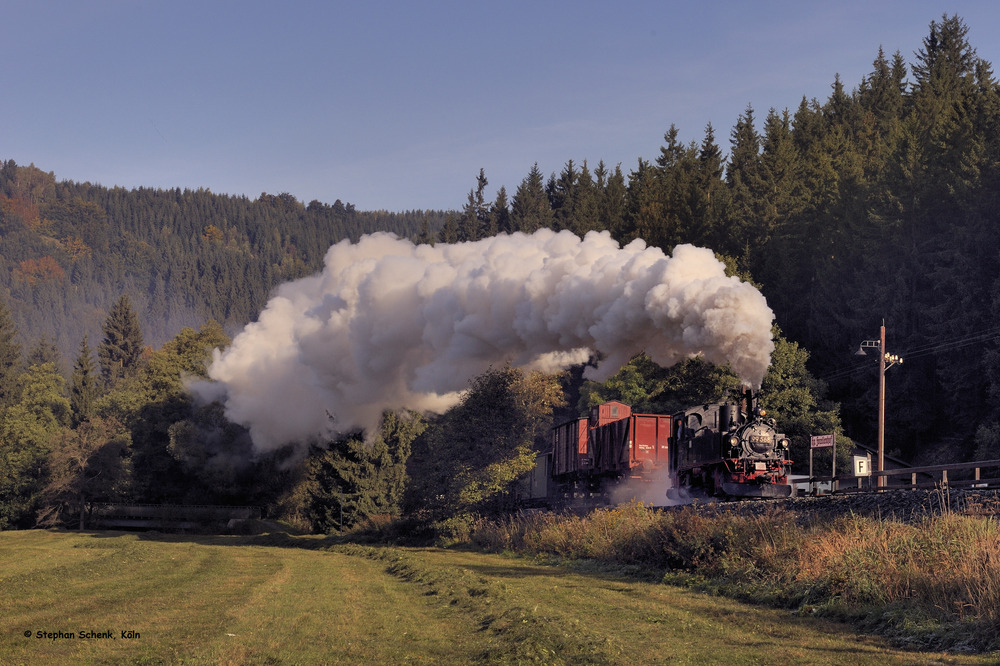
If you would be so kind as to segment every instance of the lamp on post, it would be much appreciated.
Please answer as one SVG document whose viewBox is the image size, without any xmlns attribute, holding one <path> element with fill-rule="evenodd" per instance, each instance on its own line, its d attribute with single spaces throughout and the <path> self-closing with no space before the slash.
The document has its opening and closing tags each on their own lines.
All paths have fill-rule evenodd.
<svg viewBox="0 0 1000 666">
<path fill-rule="evenodd" d="M 884 321 L 880 329 L 880 340 L 863 341 L 855 355 L 866 356 L 865 348 L 877 348 L 879 352 L 879 386 L 878 409 L 878 449 L 877 472 L 884 472 L 884 428 L 885 406 L 885 371 L 896 364 L 901 364 L 904 360 L 897 355 L 887 353 L 885 349 L 886 331 Z M 880 489 L 886 485 L 884 476 L 878 476 L 877 485 Z"/>
</svg>

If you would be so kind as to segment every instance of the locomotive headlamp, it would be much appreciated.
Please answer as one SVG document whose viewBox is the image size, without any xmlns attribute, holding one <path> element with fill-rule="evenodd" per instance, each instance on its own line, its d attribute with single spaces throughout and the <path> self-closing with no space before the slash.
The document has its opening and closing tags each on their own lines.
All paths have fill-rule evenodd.
<svg viewBox="0 0 1000 666">
<path fill-rule="evenodd" d="M 762 418 L 763 417 L 767 416 L 768 413 L 766 409 L 761 409 L 759 410 L 759 414 Z"/>
<path fill-rule="evenodd" d="M 785 449 L 789 449 L 790 445 L 790 440 L 787 438 L 782 438 L 778 440 L 778 446 Z"/>
<path fill-rule="evenodd" d="M 738 436 L 734 435 L 730 436 L 729 441 L 730 446 L 734 447 L 738 446 L 740 441 Z"/>
</svg>

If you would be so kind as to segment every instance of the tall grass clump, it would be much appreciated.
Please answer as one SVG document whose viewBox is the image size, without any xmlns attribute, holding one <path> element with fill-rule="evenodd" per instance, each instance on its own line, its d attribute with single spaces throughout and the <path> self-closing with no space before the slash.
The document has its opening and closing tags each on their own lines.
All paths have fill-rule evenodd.
<svg viewBox="0 0 1000 666">
<path fill-rule="evenodd" d="M 859 517 L 842 518 L 817 531 L 803 544 L 802 555 L 797 564 L 797 580 L 802 584 L 822 586 L 826 591 L 830 610 L 861 621 L 865 626 L 931 647 L 973 647 L 979 649 L 1000 649 L 1000 526 L 996 520 L 948 514 L 927 518 L 915 524 Z"/>
<path fill-rule="evenodd" d="M 714 576 L 744 576 L 766 570 L 768 565 L 783 562 L 799 545 L 789 536 L 794 526 L 793 516 L 787 512 L 773 511 L 761 516 L 709 515 L 693 510 L 662 512 L 638 502 L 617 507 L 597 510 L 585 516 L 538 513 L 493 521 L 482 521 L 475 526 L 470 538 L 472 545 L 494 551 L 508 551 L 536 555 L 552 555 L 567 559 L 587 559 L 609 564 L 635 565 L 654 570 L 675 570 Z"/>
<path fill-rule="evenodd" d="M 822 521 L 775 508 L 754 516 L 744 516 L 692 506 L 676 511 L 660 511 L 635 503 L 613 508 L 596 510 L 585 516 L 539 513 L 473 525 L 470 543 L 484 549 L 633 566 L 662 572 L 665 581 L 690 585 L 743 599 L 847 619 L 910 644 L 933 648 L 986 650 L 1000 648 L 1000 526 L 995 519 L 945 513 L 914 524 L 853 515 Z"/>
</svg>

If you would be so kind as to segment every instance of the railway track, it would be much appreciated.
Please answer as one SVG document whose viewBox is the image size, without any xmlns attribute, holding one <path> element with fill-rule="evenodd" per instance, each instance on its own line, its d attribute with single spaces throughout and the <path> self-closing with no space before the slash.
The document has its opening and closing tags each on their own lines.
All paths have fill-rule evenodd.
<svg viewBox="0 0 1000 666">
<path fill-rule="evenodd" d="M 760 515 L 777 508 L 821 519 L 832 519 L 840 516 L 857 515 L 908 522 L 917 522 L 926 517 L 948 514 L 956 514 L 1000 518 L 1000 489 L 995 488 L 953 489 L 945 487 L 936 489 L 912 489 L 889 490 L 881 492 L 849 493 L 809 497 L 800 497 L 747 501 L 724 501 L 696 500 L 692 503 L 667 509 L 696 505 L 698 510 L 713 513 L 735 513 L 741 515 Z"/>
</svg>

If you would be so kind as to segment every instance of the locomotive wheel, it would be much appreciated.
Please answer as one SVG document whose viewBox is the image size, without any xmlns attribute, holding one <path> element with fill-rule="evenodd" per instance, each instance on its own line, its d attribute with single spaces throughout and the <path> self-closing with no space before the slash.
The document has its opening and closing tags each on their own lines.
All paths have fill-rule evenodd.
<svg viewBox="0 0 1000 666">
<path fill-rule="evenodd" d="M 715 496 L 720 496 L 725 495 L 723 488 L 724 478 L 720 469 L 713 470 L 710 486 L 710 495 Z"/>
</svg>

